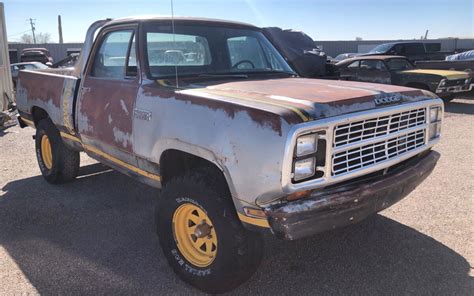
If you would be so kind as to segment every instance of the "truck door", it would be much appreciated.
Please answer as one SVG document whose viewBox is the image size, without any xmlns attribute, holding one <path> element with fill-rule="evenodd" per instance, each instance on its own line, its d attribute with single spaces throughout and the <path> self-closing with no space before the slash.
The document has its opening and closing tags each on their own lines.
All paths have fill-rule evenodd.
<svg viewBox="0 0 474 296">
<path fill-rule="evenodd" d="M 137 69 L 136 46 L 135 38 L 137 27 L 121 26 L 107 29 L 99 34 L 97 41 L 91 53 L 78 99 L 76 114 L 78 128 L 82 141 L 85 145 L 86 150 L 104 152 L 133 165 L 137 163 L 133 155 L 133 128 L 132 123 L 134 106 L 140 82 Z"/>
<path fill-rule="evenodd" d="M 372 59 L 368 60 L 361 60 L 360 63 L 359 70 L 357 76 L 357 80 L 359 81 L 376 83 L 389 84 L 391 83 L 391 76 L 385 65 L 382 60 L 375 60 Z"/>
</svg>

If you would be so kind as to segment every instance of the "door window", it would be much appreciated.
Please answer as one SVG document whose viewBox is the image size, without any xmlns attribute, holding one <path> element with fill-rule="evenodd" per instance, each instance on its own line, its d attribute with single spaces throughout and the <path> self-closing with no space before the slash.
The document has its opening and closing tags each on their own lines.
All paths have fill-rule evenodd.
<svg viewBox="0 0 474 296">
<path fill-rule="evenodd" d="M 360 69 L 363 70 L 375 70 L 382 71 L 386 70 L 386 68 L 383 62 L 379 60 L 362 60 L 360 63 Z"/>
<path fill-rule="evenodd" d="M 359 65 L 360 61 L 356 61 L 352 63 L 347 66 L 348 69 L 353 69 L 353 70 L 359 67 Z"/>
<path fill-rule="evenodd" d="M 128 75 L 136 76 L 136 66 L 135 47 L 133 30 L 122 30 L 108 33 L 103 40 L 99 50 L 96 52 L 91 74 L 93 77 L 117 79 L 121 79 Z M 129 60 L 129 55 L 132 43 L 133 45 L 133 49 Z"/>
</svg>

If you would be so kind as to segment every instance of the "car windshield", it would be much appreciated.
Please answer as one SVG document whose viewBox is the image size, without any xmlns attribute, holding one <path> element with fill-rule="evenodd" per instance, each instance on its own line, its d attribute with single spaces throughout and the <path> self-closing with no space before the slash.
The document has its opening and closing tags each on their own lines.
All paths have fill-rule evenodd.
<svg viewBox="0 0 474 296">
<path fill-rule="evenodd" d="M 145 24 L 146 56 L 147 66 L 151 77 L 158 78 L 173 76 L 177 73 L 180 76 L 239 75 L 279 73 L 286 73 L 290 75 L 296 75 L 280 54 L 260 31 L 251 29 L 204 25 L 175 25 L 174 34 L 171 26 L 153 23 Z"/>
<path fill-rule="evenodd" d="M 408 60 L 404 59 L 390 59 L 386 61 L 387 67 L 388 65 L 389 70 L 394 71 L 407 70 L 416 68 Z"/>
<path fill-rule="evenodd" d="M 369 51 L 369 53 L 385 53 L 391 48 L 393 44 L 383 44 L 376 46 L 376 47 Z"/>
</svg>

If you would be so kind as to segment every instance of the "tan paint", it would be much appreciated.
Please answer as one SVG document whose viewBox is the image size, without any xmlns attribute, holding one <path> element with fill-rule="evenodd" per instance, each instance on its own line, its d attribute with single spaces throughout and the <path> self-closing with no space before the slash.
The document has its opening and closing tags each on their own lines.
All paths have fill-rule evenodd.
<svg viewBox="0 0 474 296">
<path fill-rule="evenodd" d="M 417 74 L 430 74 L 443 76 L 447 78 L 448 80 L 465 79 L 469 78 L 469 74 L 465 72 L 458 71 L 444 70 L 422 69 L 415 69 L 413 70 L 408 70 L 402 71 L 399 73 L 408 74 L 412 74 L 410 73 Z"/>
</svg>

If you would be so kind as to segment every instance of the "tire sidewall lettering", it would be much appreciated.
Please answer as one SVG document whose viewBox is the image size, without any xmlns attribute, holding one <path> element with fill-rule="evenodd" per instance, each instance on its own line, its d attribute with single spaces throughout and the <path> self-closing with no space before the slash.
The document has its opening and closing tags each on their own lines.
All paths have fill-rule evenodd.
<svg viewBox="0 0 474 296">
<path fill-rule="evenodd" d="M 198 269 L 194 267 L 189 264 L 183 259 L 182 259 L 180 254 L 178 250 L 177 249 L 173 249 L 172 248 L 171 253 L 173 257 L 182 268 L 187 272 L 193 275 L 202 277 L 211 275 L 211 268 L 203 269 Z"/>
</svg>

